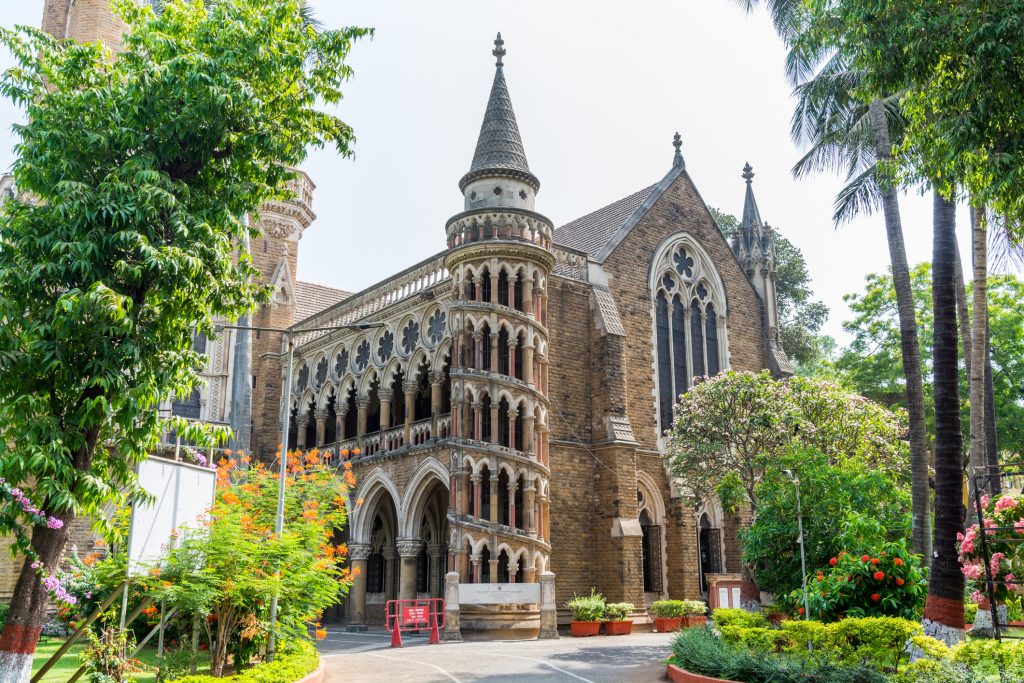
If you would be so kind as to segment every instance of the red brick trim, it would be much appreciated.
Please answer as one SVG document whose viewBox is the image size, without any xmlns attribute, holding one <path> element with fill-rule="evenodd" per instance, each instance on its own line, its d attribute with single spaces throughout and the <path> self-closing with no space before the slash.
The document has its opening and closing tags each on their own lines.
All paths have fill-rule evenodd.
<svg viewBox="0 0 1024 683">
<path fill-rule="evenodd" d="M 34 654 L 41 632 L 41 627 L 32 627 L 20 624 L 6 624 L 0 637 L 0 651 L 18 654 Z"/>
<path fill-rule="evenodd" d="M 714 678 L 690 672 L 668 663 L 667 668 L 667 678 L 675 683 L 734 683 L 725 679 Z"/>
<path fill-rule="evenodd" d="M 943 625 L 955 628 L 964 629 L 965 625 L 962 599 L 958 600 L 928 594 L 924 611 L 924 618 Z"/>
<path fill-rule="evenodd" d="M 295 683 L 321 683 L 325 672 L 325 666 L 322 658 L 318 667 L 318 668 L 310 674 Z"/>
</svg>

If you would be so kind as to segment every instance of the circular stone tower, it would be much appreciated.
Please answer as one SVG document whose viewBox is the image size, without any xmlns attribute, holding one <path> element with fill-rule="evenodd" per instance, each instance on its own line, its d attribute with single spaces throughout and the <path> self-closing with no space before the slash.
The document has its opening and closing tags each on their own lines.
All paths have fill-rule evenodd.
<svg viewBox="0 0 1024 683">
<path fill-rule="evenodd" d="M 452 378 L 454 448 L 452 566 L 463 583 L 538 582 L 540 573 L 550 569 L 549 492 L 547 368 L 548 359 L 547 282 L 554 265 L 551 221 L 533 210 L 540 182 L 529 169 L 503 72 L 503 42 L 499 33 L 495 43 L 496 71 L 471 168 L 459 183 L 466 209 L 448 220 L 446 266 L 452 276 L 454 290 L 450 310 L 453 329 Z M 498 624 L 487 624 L 486 628 L 503 628 Z M 463 627 L 470 627 L 464 614 Z"/>
</svg>

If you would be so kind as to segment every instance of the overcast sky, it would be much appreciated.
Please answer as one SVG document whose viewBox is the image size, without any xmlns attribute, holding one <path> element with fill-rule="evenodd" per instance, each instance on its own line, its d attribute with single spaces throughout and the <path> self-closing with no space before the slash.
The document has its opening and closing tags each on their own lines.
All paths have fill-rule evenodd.
<svg viewBox="0 0 1024 683">
<path fill-rule="evenodd" d="M 542 181 L 537 208 L 558 226 L 658 181 L 672 166 L 672 133 L 680 131 L 687 168 L 707 204 L 740 215 L 744 188 L 740 173 L 747 160 L 755 169 L 754 188 L 762 217 L 803 250 L 817 295 L 833 310 L 825 331 L 845 340 L 840 323 L 850 316 L 841 295 L 861 289 L 865 274 L 885 269 L 889 261 L 881 214 L 863 218 L 836 231 L 831 222 L 833 197 L 842 183 L 831 176 L 797 182 L 788 171 L 801 153 L 788 136 L 793 101 L 782 71 L 784 51 L 763 13 L 748 15 L 732 0 L 621 1 L 597 0 L 522 0 L 517 3 L 444 0 L 375 0 L 360 3 L 312 0 L 318 15 L 327 26 L 356 25 L 375 27 L 376 37 L 357 44 L 349 60 L 356 72 L 338 112 L 356 130 L 355 158 L 342 160 L 331 150 L 313 151 L 304 167 L 317 185 L 313 208 L 319 217 L 300 242 L 299 278 L 351 290 L 364 288 L 443 249 L 445 219 L 464 209 L 457 184 L 470 165 L 493 74 L 492 40 L 500 29 L 506 44 L 505 73 L 531 169 Z M 903 221 L 910 263 L 929 260 L 931 250 L 931 198 L 912 195 L 902 201 Z M 3 25 L 41 23 L 43 0 L 3 1 Z M 5 100 L 0 105 L 0 169 L 12 163 L 10 123 L 19 115 Z M 967 254 L 967 211 L 958 212 L 962 252 Z M 10 56 L 0 49 L 0 69 L 10 65 Z"/>
</svg>

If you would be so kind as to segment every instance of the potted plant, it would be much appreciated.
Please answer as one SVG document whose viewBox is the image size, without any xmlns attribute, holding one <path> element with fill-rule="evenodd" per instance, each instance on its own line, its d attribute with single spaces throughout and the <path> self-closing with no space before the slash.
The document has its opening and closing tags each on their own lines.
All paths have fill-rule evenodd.
<svg viewBox="0 0 1024 683">
<path fill-rule="evenodd" d="M 634 611 L 634 607 L 633 603 L 625 602 L 620 603 L 610 603 L 606 604 L 603 615 L 605 632 L 606 635 L 627 635 L 631 634 L 633 621 L 627 617 Z"/>
<path fill-rule="evenodd" d="M 572 612 L 571 633 L 574 637 L 595 636 L 599 634 L 601 622 L 605 611 L 605 599 L 592 588 L 590 596 L 576 596 L 563 605 Z"/>
<path fill-rule="evenodd" d="M 650 606 L 649 610 L 654 616 L 654 623 L 655 631 L 660 632 L 669 632 L 674 631 L 680 628 L 684 614 L 684 601 L 680 600 L 661 600 L 655 602 Z"/>
<path fill-rule="evenodd" d="M 705 626 L 707 619 L 707 606 L 703 601 L 697 600 L 683 600 L 683 621 L 686 627 L 690 627 Z"/>
</svg>

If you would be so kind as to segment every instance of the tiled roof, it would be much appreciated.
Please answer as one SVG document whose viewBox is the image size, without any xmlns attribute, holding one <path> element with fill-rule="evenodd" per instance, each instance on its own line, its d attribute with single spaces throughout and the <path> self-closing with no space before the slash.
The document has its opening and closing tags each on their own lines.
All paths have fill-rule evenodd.
<svg viewBox="0 0 1024 683">
<path fill-rule="evenodd" d="M 301 321 L 318 313 L 325 309 L 338 303 L 352 295 L 350 292 L 318 284 L 300 281 L 296 281 L 295 302 L 295 322 Z"/>
<path fill-rule="evenodd" d="M 557 228 L 554 233 L 554 242 L 569 247 L 585 252 L 593 256 L 604 247 L 650 195 L 657 185 L 652 185 L 593 212 Z"/>
</svg>

